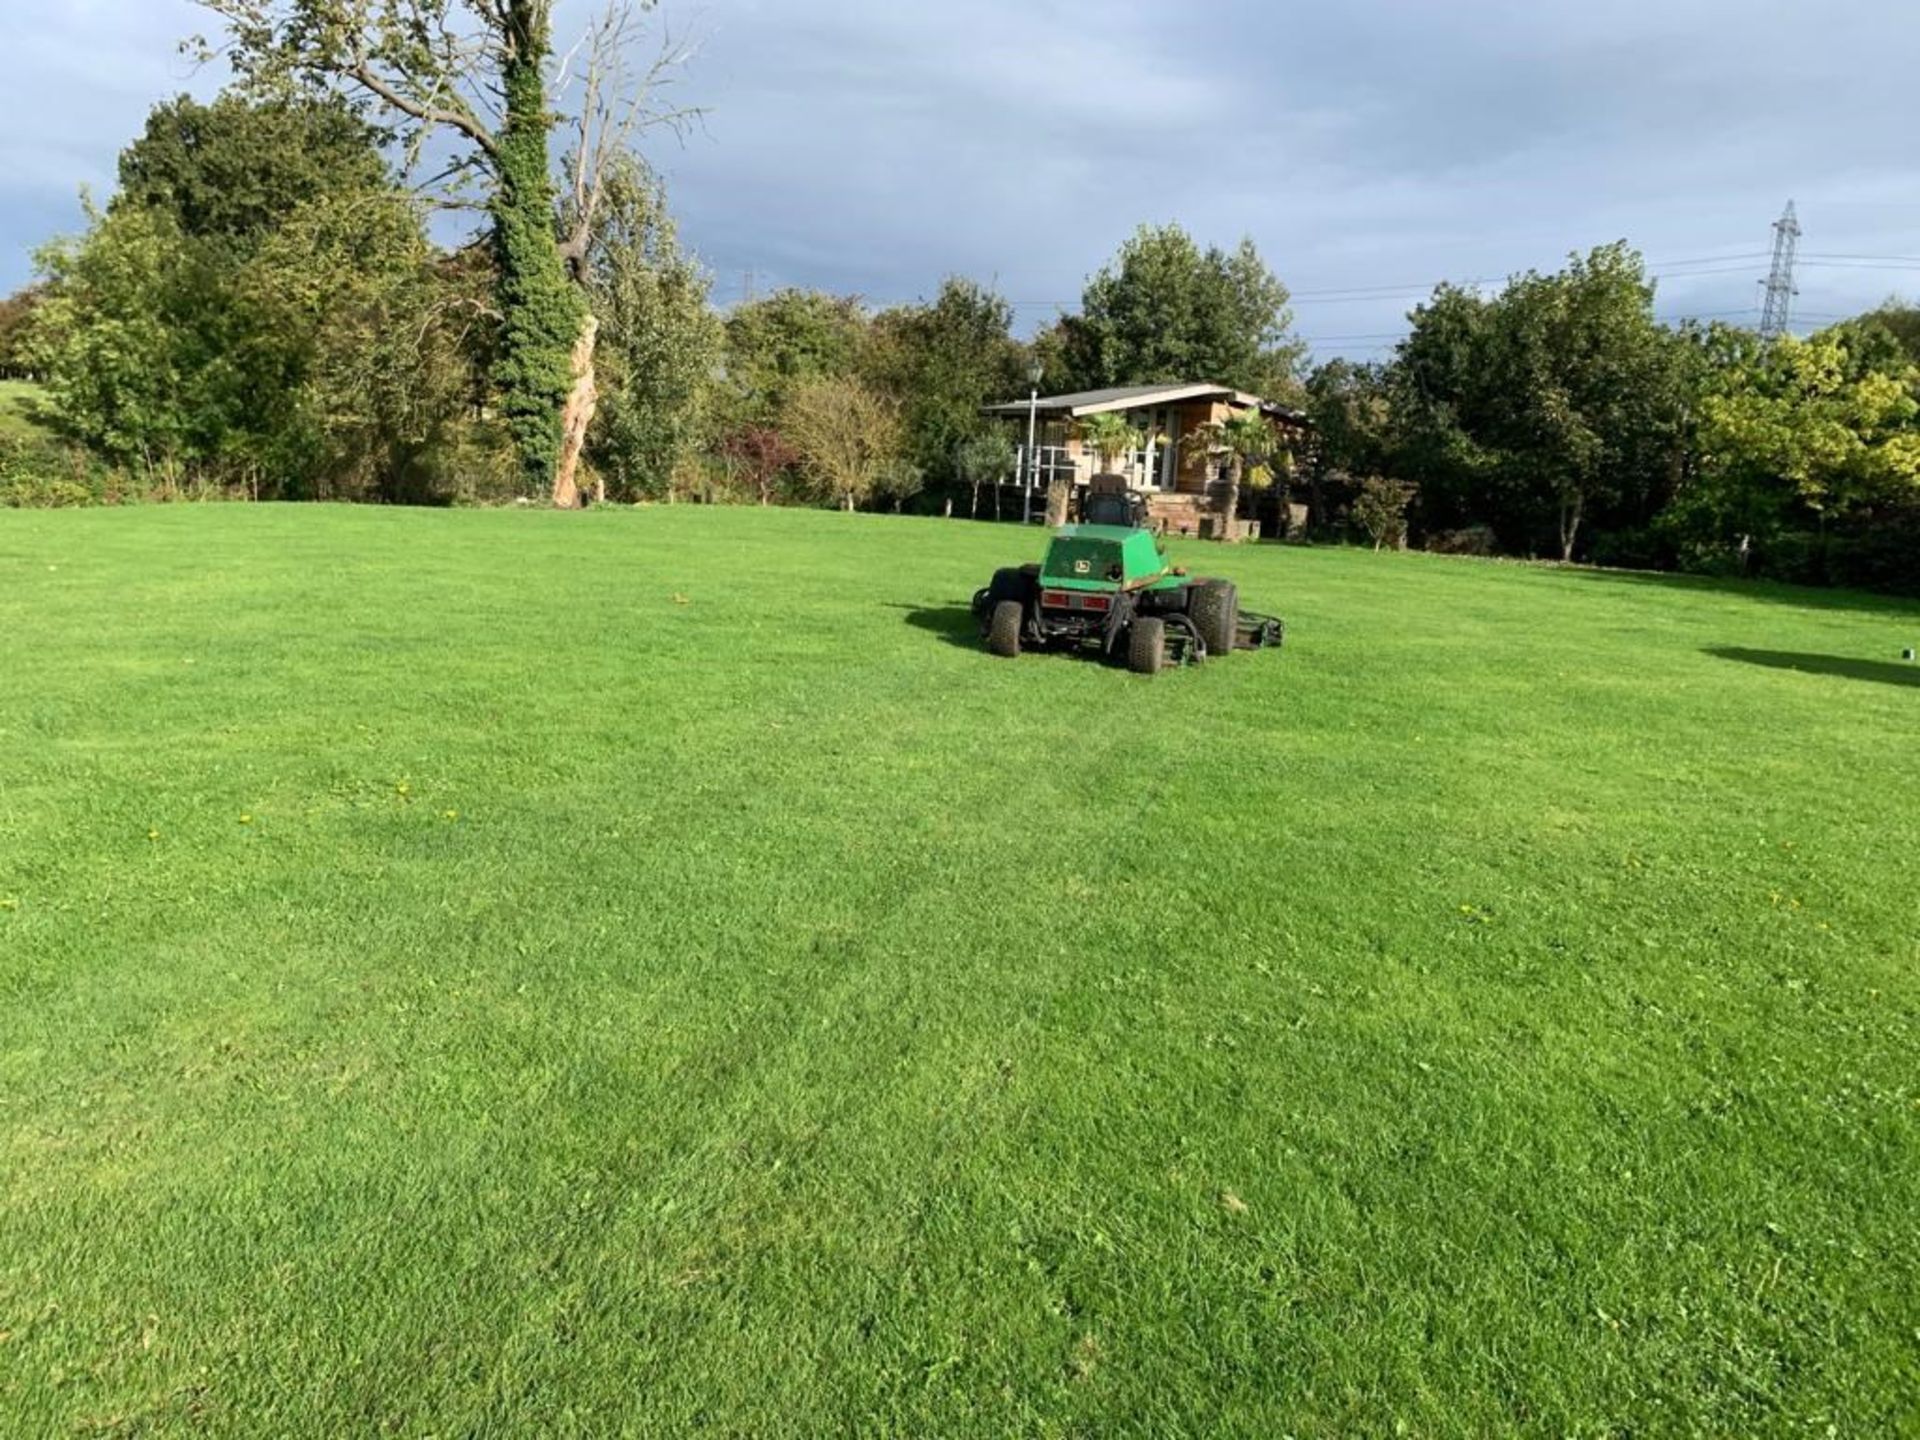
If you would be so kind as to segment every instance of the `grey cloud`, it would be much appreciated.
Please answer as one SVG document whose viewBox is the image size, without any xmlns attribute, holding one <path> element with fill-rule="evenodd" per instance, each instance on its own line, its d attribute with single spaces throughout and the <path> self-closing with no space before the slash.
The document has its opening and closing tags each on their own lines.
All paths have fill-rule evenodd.
<svg viewBox="0 0 1920 1440">
<path fill-rule="evenodd" d="M 1783 0 L 1625 0 L 1605 6 L 1490 1 L 1470 6 L 1367 0 L 1326 8 L 1224 0 L 1203 8 L 1135 0 L 986 0 L 937 6 L 866 0 L 718 0 L 702 9 L 668 0 L 667 19 L 705 36 L 684 96 L 711 107 L 709 123 L 683 146 L 654 145 L 687 241 L 709 262 L 722 300 L 737 296 L 750 269 L 760 287 L 808 283 L 888 302 L 929 294 L 949 271 L 995 281 L 1029 323 L 1046 319 L 1139 221 L 1181 220 L 1203 240 L 1229 243 L 1248 233 L 1297 292 L 1299 328 L 1328 351 L 1381 354 L 1414 296 L 1332 297 L 1313 292 L 1492 276 L 1558 264 L 1566 252 L 1625 236 L 1657 263 L 1760 251 L 1783 200 L 1798 198 L 1810 253 L 1920 255 L 1920 194 L 1906 153 L 1920 124 L 1920 23 L 1900 5 L 1838 0 L 1815 14 Z M 18 64 L 28 122 L 0 144 L 0 285 L 16 282 L 77 180 L 104 176 L 149 102 L 182 87 L 171 43 L 198 23 L 185 0 L 0 0 L 0 11 L 40 15 L 30 63 Z M 1660 284 L 1663 314 L 1737 311 L 1753 306 L 1761 262 L 1725 274 L 1671 272 Z M 1920 272 L 1809 267 L 1802 280 L 1804 314 L 1836 314 L 1872 303 Z M 579 19 L 588 0 L 568 0 L 562 23 Z"/>
</svg>

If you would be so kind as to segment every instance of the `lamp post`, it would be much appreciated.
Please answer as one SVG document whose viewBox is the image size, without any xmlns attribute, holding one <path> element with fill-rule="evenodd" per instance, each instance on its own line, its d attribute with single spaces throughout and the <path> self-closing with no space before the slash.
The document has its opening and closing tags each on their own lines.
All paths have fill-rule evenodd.
<svg viewBox="0 0 1920 1440">
<path fill-rule="evenodd" d="M 1029 363 L 1028 373 L 1030 384 L 1029 421 L 1026 450 L 1027 472 L 1023 503 L 1023 523 L 1030 523 L 1032 494 L 1038 471 L 1036 443 L 1038 386 L 1043 374 L 1043 366 L 1037 359 Z"/>
</svg>

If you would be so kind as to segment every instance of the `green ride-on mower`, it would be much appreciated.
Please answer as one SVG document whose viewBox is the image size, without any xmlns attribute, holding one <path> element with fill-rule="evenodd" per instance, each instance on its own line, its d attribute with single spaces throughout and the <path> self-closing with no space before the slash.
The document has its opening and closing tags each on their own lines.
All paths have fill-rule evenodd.
<svg viewBox="0 0 1920 1440">
<path fill-rule="evenodd" d="M 1124 656 L 1130 670 L 1151 676 L 1169 664 L 1194 663 L 1238 649 L 1258 649 L 1282 644 L 1285 624 L 1278 618 L 1240 610 L 1236 587 L 1230 581 L 1191 576 L 1170 564 L 1158 537 L 1148 529 L 1145 497 L 1122 489 L 1103 488 L 1100 476 L 1082 499 L 1079 521 L 1055 532 L 1041 564 L 1004 568 L 973 598 L 972 609 L 992 653 L 1014 657 L 1024 648 L 1097 646 L 1106 657 Z"/>
</svg>

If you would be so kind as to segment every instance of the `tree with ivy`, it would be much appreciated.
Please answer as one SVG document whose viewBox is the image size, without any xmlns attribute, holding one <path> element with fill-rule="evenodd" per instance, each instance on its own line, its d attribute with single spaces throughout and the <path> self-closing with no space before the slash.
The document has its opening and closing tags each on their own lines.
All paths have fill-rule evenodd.
<svg viewBox="0 0 1920 1440">
<path fill-rule="evenodd" d="M 225 57 L 245 87 L 264 95 L 313 91 L 338 94 L 375 109 L 390 122 L 416 164 L 435 140 L 454 142 L 453 158 L 434 180 L 460 197 L 477 195 L 489 216 L 496 269 L 498 403 L 513 436 L 526 483 L 566 507 L 579 504 L 578 464 L 599 401 L 593 360 L 599 328 L 586 294 L 593 237 L 604 211 L 615 162 L 649 126 L 684 124 L 690 112 L 660 107 L 656 94 L 683 56 L 668 46 L 648 68 L 635 69 L 627 58 L 647 2 L 611 0 L 568 66 L 553 65 L 553 0 L 198 0 L 226 24 L 225 43 L 199 51 Z M 563 170 L 566 207 L 563 226 L 552 151 L 553 134 L 564 122 L 574 132 Z"/>
</svg>

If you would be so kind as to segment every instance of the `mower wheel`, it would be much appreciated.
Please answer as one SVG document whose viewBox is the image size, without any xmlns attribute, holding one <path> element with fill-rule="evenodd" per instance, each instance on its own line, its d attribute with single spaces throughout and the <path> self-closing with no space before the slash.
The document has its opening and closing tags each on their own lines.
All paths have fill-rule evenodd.
<svg viewBox="0 0 1920 1440">
<path fill-rule="evenodd" d="M 1008 658 L 1016 657 L 1020 654 L 1022 628 L 1024 620 L 1024 607 L 1020 602 L 1013 600 L 1002 600 L 995 604 L 992 612 L 988 640 L 989 649 L 993 654 Z"/>
<path fill-rule="evenodd" d="M 1135 619 L 1129 629 L 1128 658 L 1129 668 L 1135 673 L 1150 675 L 1158 674 L 1164 666 L 1166 655 L 1166 622 L 1159 617 L 1142 616 Z"/>
<path fill-rule="evenodd" d="M 1235 647 L 1238 631 L 1238 606 L 1237 587 L 1230 581 L 1206 580 L 1193 587 L 1188 612 L 1198 630 L 1209 657 L 1229 655 Z"/>
</svg>

